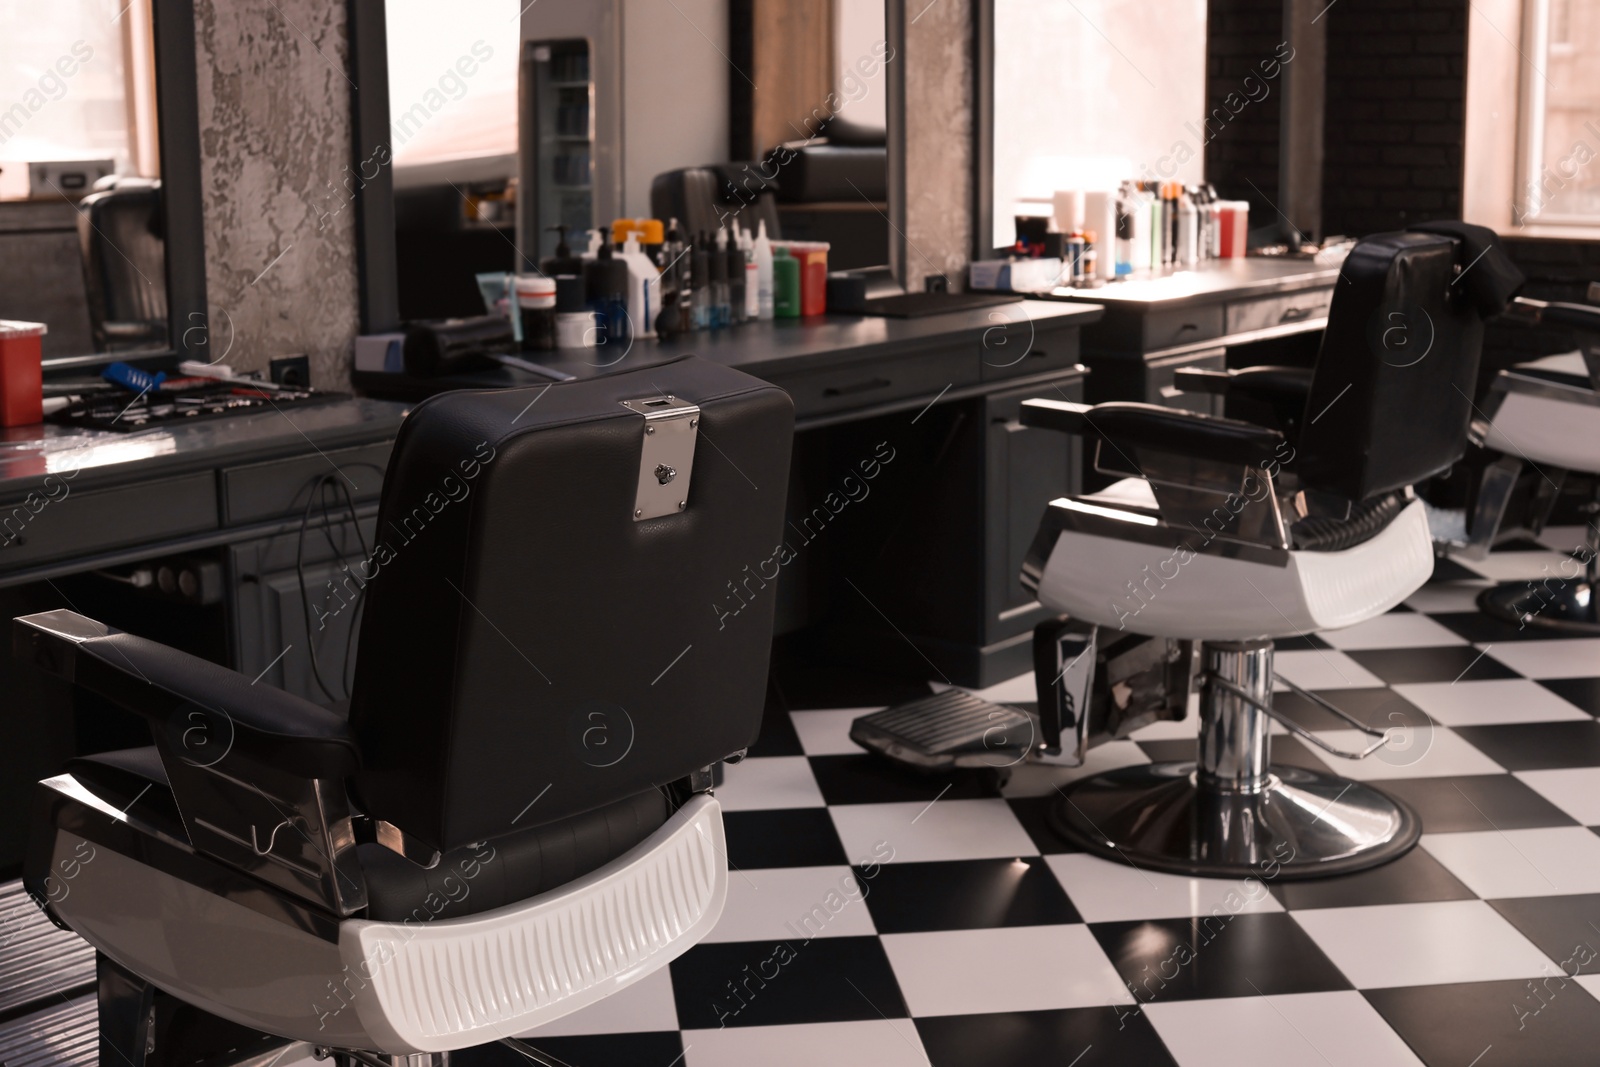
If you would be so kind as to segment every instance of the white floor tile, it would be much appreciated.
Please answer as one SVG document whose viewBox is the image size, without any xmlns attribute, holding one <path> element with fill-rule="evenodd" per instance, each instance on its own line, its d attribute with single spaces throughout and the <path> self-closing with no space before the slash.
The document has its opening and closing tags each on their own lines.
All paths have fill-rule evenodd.
<svg viewBox="0 0 1600 1067">
<path fill-rule="evenodd" d="M 873 935 L 877 932 L 858 885 L 847 866 L 743 869 L 730 873 L 727 902 L 720 920 L 705 940 L 709 942 L 752 941 L 768 942 L 801 940 L 817 937 Z"/>
<path fill-rule="evenodd" d="M 1494 645 L 1489 655 L 1528 678 L 1549 679 L 1600 676 L 1600 639 L 1541 640 L 1507 642 Z"/>
<path fill-rule="evenodd" d="M 619 992 L 536 1029 L 514 1035 L 531 1038 L 619 1033 L 672 1031 L 679 1028 L 670 971 L 664 967 Z"/>
<path fill-rule="evenodd" d="M 1084 763 L 1077 767 L 1056 766 L 1037 762 L 1021 762 L 1014 767 L 1012 777 L 1002 790 L 1002 795 L 1009 797 L 1029 797 L 1050 795 L 1070 782 L 1123 767 L 1151 763 L 1143 750 L 1132 740 L 1106 742 L 1089 750 Z"/>
<path fill-rule="evenodd" d="M 1085 924 L 884 935 L 881 939 L 912 1016 L 922 1016 L 1042 1010 L 1130 1003 L 1133 998 Z"/>
<path fill-rule="evenodd" d="M 930 804 L 908 803 L 839 805 L 828 809 L 848 857 L 883 855 L 882 845 L 893 851 L 887 862 L 910 862 L 992 858 L 1012 858 L 1039 854 L 1038 850 L 1008 805 L 1001 799 L 945 799 Z"/>
<path fill-rule="evenodd" d="M 1232 914 L 1283 911 L 1283 907 L 1259 879 L 1198 879 L 1139 869 L 1131 865 L 1080 853 L 1045 856 L 1046 862 L 1085 921 L 1090 923 L 1210 915 L 1215 907 Z"/>
<path fill-rule="evenodd" d="M 879 1020 L 776 1026 L 749 1026 L 683 1031 L 685 1067 L 816 1067 L 928 1067 L 929 1062 L 913 1023 L 910 1019 Z"/>
<path fill-rule="evenodd" d="M 1461 559 L 1457 561 L 1464 567 L 1494 582 L 1522 581 L 1539 578 L 1568 576 L 1572 569 L 1570 558 L 1564 552 L 1533 550 L 1492 552 L 1486 559 L 1478 561 Z M 1566 569 L 1561 568 L 1566 561 Z"/>
<path fill-rule="evenodd" d="M 755 757 L 725 767 L 725 781 L 715 792 L 723 809 L 730 811 L 815 807 L 822 807 L 825 803 L 806 756 L 790 757 Z"/>
<path fill-rule="evenodd" d="M 1477 895 L 1486 899 L 1576 894 L 1600 892 L 1600 838 L 1582 826 L 1423 835 L 1421 845 Z"/>
<path fill-rule="evenodd" d="M 1472 900 L 1291 911 L 1291 915 L 1357 989 L 1530 978 L 1556 965 L 1484 901 Z"/>
<path fill-rule="evenodd" d="M 794 711 L 789 714 L 806 756 L 858 755 L 867 751 L 850 739 L 850 729 L 856 719 L 882 709 L 869 707 L 863 708 Z"/>
<path fill-rule="evenodd" d="M 1589 720 L 1591 716 L 1536 682 L 1526 679 L 1492 679 L 1394 685 L 1394 691 L 1442 724 L 1451 727 L 1575 720 Z M 1511 646 L 1495 646 L 1495 655 L 1501 648 Z"/>
<path fill-rule="evenodd" d="M 1405 605 L 1418 612 L 1444 613 L 1455 612 L 1471 612 L 1477 610 L 1476 597 L 1485 589 L 1495 584 L 1487 580 L 1460 580 L 1462 581 L 1436 583 L 1423 586 L 1404 601 Z"/>
<path fill-rule="evenodd" d="M 1180 1067 L 1281 1067 L 1286 1064 L 1318 1065 L 1322 1067 L 1421 1067 L 1421 1061 L 1358 991 L 1341 991 L 1302 994 L 1152 1003 L 1143 1010 Z"/>
<path fill-rule="evenodd" d="M 1547 526 L 1536 539 L 1541 544 L 1553 550 L 1565 553 L 1586 548 L 1587 529 L 1583 526 L 1574 525 L 1572 526 Z"/>
<path fill-rule="evenodd" d="M 1519 772 L 1515 776 L 1565 813 L 1586 826 L 1600 825 L 1600 768 L 1570 768 Z"/>
<path fill-rule="evenodd" d="M 1306 689 L 1317 690 L 1381 687 L 1384 682 L 1342 652 L 1335 649 L 1279 651 L 1274 658 L 1275 672 Z"/>
<path fill-rule="evenodd" d="M 1335 648 L 1344 650 L 1384 649 L 1404 647 L 1433 647 L 1466 643 L 1464 638 L 1424 615 L 1412 612 L 1401 612 L 1382 615 L 1347 628 L 1319 633 L 1320 637 Z"/>
<path fill-rule="evenodd" d="M 1358 781 L 1378 781 L 1389 779 L 1504 773 L 1504 768 L 1446 727 L 1431 727 L 1424 725 L 1393 738 L 1387 747 L 1360 761 L 1334 756 L 1308 743 L 1304 746 L 1334 773 Z M 1318 737 L 1346 751 L 1359 751 L 1376 739 L 1353 729 L 1316 731 Z"/>
</svg>

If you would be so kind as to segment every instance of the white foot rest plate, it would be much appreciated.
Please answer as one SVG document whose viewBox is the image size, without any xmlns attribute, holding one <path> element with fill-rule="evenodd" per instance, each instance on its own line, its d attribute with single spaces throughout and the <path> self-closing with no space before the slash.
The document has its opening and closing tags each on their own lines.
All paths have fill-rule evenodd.
<svg viewBox="0 0 1600 1067">
<path fill-rule="evenodd" d="M 348 920 L 341 925 L 340 948 L 347 969 L 372 985 L 369 994 L 356 999 L 364 1026 L 385 1053 L 451 1051 L 522 1033 L 610 995 L 662 967 L 697 943 L 717 922 L 725 902 L 728 876 L 720 804 L 710 795 L 696 795 L 647 840 L 605 866 L 557 890 L 508 907 L 458 919 L 400 923 Z"/>
</svg>

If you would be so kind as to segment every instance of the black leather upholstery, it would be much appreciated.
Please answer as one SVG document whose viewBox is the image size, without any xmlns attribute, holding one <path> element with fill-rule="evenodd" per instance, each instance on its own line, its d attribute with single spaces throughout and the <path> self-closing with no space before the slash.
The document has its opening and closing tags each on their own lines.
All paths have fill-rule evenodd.
<svg viewBox="0 0 1600 1067">
<path fill-rule="evenodd" d="M 664 793 L 652 789 L 571 819 L 514 833 L 491 842 L 465 846 L 444 854 L 433 868 L 424 868 L 373 842 L 358 846 L 357 855 L 367 889 L 368 907 L 362 918 L 380 921 L 425 921 L 435 918 L 457 918 L 512 904 L 566 884 L 601 867 L 646 839 L 671 813 Z M 85 786 L 115 807 L 133 814 L 181 840 L 185 831 L 156 747 L 144 747 L 75 758 L 65 768 Z"/>
<path fill-rule="evenodd" d="M 1464 286 L 1456 284 L 1460 269 L 1471 270 L 1459 240 L 1437 234 L 1385 233 L 1362 238 L 1350 253 L 1337 282 L 1297 445 L 1296 467 L 1304 484 L 1357 502 L 1420 482 L 1450 467 L 1464 451 L 1483 328 L 1480 312 Z"/>
<path fill-rule="evenodd" d="M 781 535 L 792 430 L 792 404 L 786 392 L 718 364 L 689 358 L 601 378 L 514 390 L 443 393 L 417 406 L 402 426 L 386 477 L 360 641 L 350 718 L 365 764 L 353 782 L 362 808 L 436 849 L 449 849 L 570 817 L 684 776 L 754 742 L 763 702 L 775 590 L 750 579 L 740 614 L 728 617 L 731 592 L 773 557 Z M 700 404 L 701 416 L 686 511 L 657 519 L 633 521 L 645 420 L 620 402 L 664 393 Z"/>
<path fill-rule="evenodd" d="M 340 778 L 355 772 L 360 756 L 347 724 L 336 714 L 273 686 L 255 685 L 241 674 L 203 659 L 127 632 L 80 641 L 74 682 L 150 719 L 153 729 L 185 730 L 184 716 L 201 708 L 217 732 L 231 735 L 214 742 L 254 762 L 310 778 Z"/>
<path fill-rule="evenodd" d="M 578 816 L 444 853 L 435 867 L 424 869 L 376 843 L 358 846 L 358 856 L 367 884 L 368 906 L 365 918 L 381 921 L 425 921 L 434 917 L 458 918 L 522 901 L 569 883 L 629 851 L 661 826 L 669 814 L 667 798 L 654 788 Z"/>
<path fill-rule="evenodd" d="M 775 163 L 750 162 L 686 168 L 656 175 L 651 185 L 651 208 L 653 216 L 664 220 L 677 218 L 685 236 L 691 238 L 700 233 L 711 234 L 732 219 L 754 234 L 763 221 L 770 239 L 782 237 L 780 219 L 776 207 L 776 193 L 782 177 Z"/>
<path fill-rule="evenodd" d="M 1251 423 L 1148 404 L 1129 402 L 1111 402 L 1096 405 L 1083 416 L 1091 432 L 1124 452 L 1130 463 L 1136 450 L 1143 448 L 1183 454 L 1223 462 L 1259 465 L 1273 458 L 1285 438 L 1277 431 Z"/>
</svg>

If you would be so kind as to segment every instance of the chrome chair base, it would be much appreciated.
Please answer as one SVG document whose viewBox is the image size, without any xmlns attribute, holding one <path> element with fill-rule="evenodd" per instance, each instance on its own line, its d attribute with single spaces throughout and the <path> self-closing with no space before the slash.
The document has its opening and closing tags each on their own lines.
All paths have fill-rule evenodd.
<svg viewBox="0 0 1600 1067">
<path fill-rule="evenodd" d="M 1083 780 L 1068 787 L 1052 809 L 1050 822 L 1059 833 L 1089 852 L 1143 869 L 1202 877 L 1253 877 L 1266 881 L 1325 877 L 1363 870 L 1396 859 L 1417 843 L 1421 822 L 1410 808 L 1375 788 L 1342 778 L 1291 766 L 1274 766 L 1262 789 L 1246 792 L 1210 786 L 1191 761 L 1128 767 Z"/>
<path fill-rule="evenodd" d="M 1478 597 L 1478 608 L 1489 616 L 1516 626 L 1576 635 L 1600 636 L 1600 615 L 1597 611 L 1596 595 L 1600 590 L 1594 582 L 1583 578 L 1540 583 L 1504 583 L 1485 590 Z"/>
</svg>

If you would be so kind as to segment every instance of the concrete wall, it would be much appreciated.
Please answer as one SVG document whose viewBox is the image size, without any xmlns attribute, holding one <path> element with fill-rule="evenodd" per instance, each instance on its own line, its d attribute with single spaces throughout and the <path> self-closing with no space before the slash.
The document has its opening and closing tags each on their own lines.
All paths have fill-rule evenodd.
<svg viewBox="0 0 1600 1067">
<path fill-rule="evenodd" d="M 972 10 L 969 0 L 943 0 L 926 7 L 913 0 L 907 6 L 905 54 L 895 60 L 903 63 L 906 86 L 906 247 L 904 277 L 908 290 L 921 291 L 925 276 L 947 275 L 952 290 L 963 289 L 972 245 Z"/>
<path fill-rule="evenodd" d="M 311 355 L 313 383 L 330 388 L 347 387 L 352 341 L 358 329 L 355 210 L 346 181 L 351 180 L 351 93 L 344 5 L 323 0 L 279 0 L 263 6 L 233 0 L 196 0 L 198 95 L 211 354 L 238 369 L 265 368 L 272 357 L 300 353 Z"/>
</svg>

